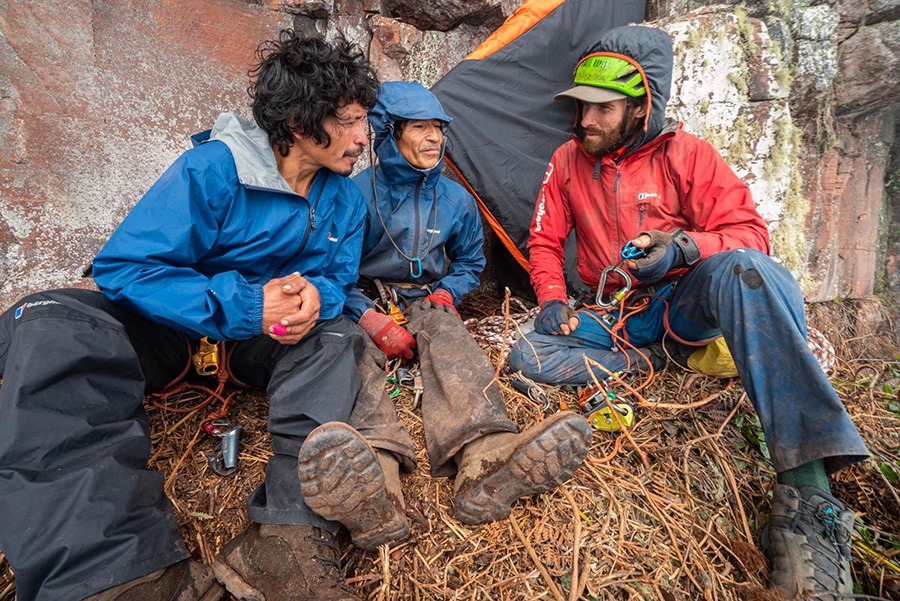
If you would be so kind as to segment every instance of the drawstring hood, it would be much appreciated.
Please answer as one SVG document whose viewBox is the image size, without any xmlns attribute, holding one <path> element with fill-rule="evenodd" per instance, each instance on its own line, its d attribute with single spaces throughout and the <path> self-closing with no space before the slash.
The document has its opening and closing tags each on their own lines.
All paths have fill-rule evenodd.
<svg viewBox="0 0 900 601">
<path fill-rule="evenodd" d="M 425 190 L 433 188 L 440 176 L 443 163 L 446 141 L 441 150 L 441 156 L 436 165 L 429 169 L 419 169 L 412 166 L 401 154 L 394 137 L 397 122 L 409 120 L 427 120 L 436 119 L 448 125 L 452 120 L 444 111 L 436 97 L 422 85 L 416 82 L 385 82 L 380 86 L 377 104 L 369 111 L 368 119 L 374 133 L 373 146 L 379 160 L 378 168 L 393 185 L 419 185 Z"/>
<path fill-rule="evenodd" d="M 665 112 L 671 89 L 673 61 L 673 49 L 671 37 L 665 31 L 645 26 L 623 26 L 607 31 L 582 56 L 601 55 L 624 60 L 632 64 L 641 75 L 646 91 L 646 95 L 637 97 L 646 102 L 647 114 L 643 122 L 636 129 L 635 136 L 625 151 L 629 153 L 657 137 L 665 126 Z M 576 106 L 576 117 L 574 131 L 579 141 L 584 136 L 581 127 L 581 102 Z M 633 133 L 624 131 L 631 108 L 627 106 L 621 140 L 627 140 Z"/>
</svg>

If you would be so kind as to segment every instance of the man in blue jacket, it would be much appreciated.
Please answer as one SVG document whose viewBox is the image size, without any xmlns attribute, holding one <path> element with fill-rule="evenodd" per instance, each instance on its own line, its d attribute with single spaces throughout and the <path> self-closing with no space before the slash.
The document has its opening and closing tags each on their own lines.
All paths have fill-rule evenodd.
<svg viewBox="0 0 900 601">
<path fill-rule="evenodd" d="M 309 433 L 322 422 L 348 421 L 361 383 L 356 365 L 369 342 L 354 323 L 341 316 L 345 299 L 356 280 L 366 209 L 358 190 L 347 177 L 367 143 L 365 114 L 375 101 L 378 80 L 358 49 L 341 40 L 332 44 L 286 32 L 260 46 L 251 88 L 254 122 L 225 113 L 153 185 L 110 238 L 93 263 L 94 279 L 101 291 L 59 290 L 30 295 L 0 318 L 0 516 L 0 545 L 14 570 L 19 601 L 70 599 L 214 600 L 223 594 L 219 579 L 237 598 L 356 600 L 341 577 L 333 536 L 340 525 L 317 516 L 305 503 L 296 476 L 298 450 Z M 224 548 L 212 569 L 189 559 L 160 473 L 146 470 L 151 444 L 141 396 L 161 389 L 182 371 L 199 337 L 238 341 L 230 352 L 229 372 L 243 382 L 267 388 L 274 455 L 268 462 L 265 480 L 247 501 L 252 525 Z"/>
<path fill-rule="evenodd" d="M 451 120 L 436 97 L 418 83 L 388 82 L 381 85 L 376 106 L 369 112 L 379 163 L 353 178 L 364 195 L 368 212 L 360 269 L 362 288 L 350 291 L 345 310 L 367 332 L 375 344 L 359 367 L 364 382 L 350 424 L 324 424 L 311 433 L 300 454 L 300 483 L 308 504 L 322 516 L 345 524 L 357 546 L 369 549 L 405 538 L 409 532 L 400 489 L 399 465 L 412 470 L 416 456 L 408 435 L 396 436 L 397 413 L 384 390 L 384 362 L 387 358 L 411 358 L 417 347 L 424 388 L 421 413 L 433 477 L 456 475 L 454 486 L 454 514 L 463 523 L 478 524 L 506 518 L 515 499 L 555 488 L 576 471 L 590 449 L 592 433 L 585 419 L 573 413 L 559 413 L 521 433 L 508 417 L 490 362 L 468 332 L 453 305 L 477 285 L 484 265 L 482 229 L 474 199 L 459 185 L 441 176 L 444 148 L 444 129 Z M 390 308 L 397 305 L 407 309 L 405 315 Z"/>
</svg>

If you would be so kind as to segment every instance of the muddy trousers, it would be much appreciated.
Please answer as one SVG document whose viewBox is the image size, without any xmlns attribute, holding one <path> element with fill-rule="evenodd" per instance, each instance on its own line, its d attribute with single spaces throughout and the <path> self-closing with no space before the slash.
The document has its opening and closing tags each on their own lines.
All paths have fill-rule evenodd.
<svg viewBox="0 0 900 601">
<path fill-rule="evenodd" d="M 409 312 L 408 332 L 416 338 L 423 385 L 421 407 L 425 441 L 433 477 L 451 476 L 458 470 L 453 458 L 466 444 L 491 432 L 518 432 L 517 426 L 509 418 L 489 359 L 471 336 L 460 318 L 453 313 L 439 308 L 426 309 L 415 303 Z M 385 392 L 384 355 L 371 344 L 369 356 L 358 366 L 364 382 L 350 421 L 374 447 L 393 451 L 408 470 L 414 465 L 415 456 L 411 441 L 400 423 L 393 402 Z M 397 439 L 400 428 L 403 436 Z"/>
<path fill-rule="evenodd" d="M 164 475 L 146 469 L 151 450 L 147 416 L 142 404 L 143 394 L 160 390 L 183 370 L 191 354 L 187 337 L 128 312 L 94 291 L 62 290 L 28 296 L 0 318 L 0 482 L 0 546 L 15 571 L 18 600 L 80 599 L 172 564 L 188 556 L 172 508 L 164 492 Z M 298 345 L 283 346 L 265 336 L 237 344 L 230 368 L 243 381 L 265 387 L 269 394 L 269 425 L 275 452 L 267 467 L 265 480 L 248 501 L 251 519 L 265 523 L 317 524 L 336 533 L 339 524 L 324 521 L 307 508 L 298 489 L 296 456 L 306 435 L 322 421 L 348 421 L 360 383 L 355 363 L 365 348 L 366 337 L 349 320 L 339 318 L 321 323 Z"/>
<path fill-rule="evenodd" d="M 685 340 L 700 341 L 722 334 L 731 352 L 743 384 L 761 422 L 775 470 L 779 472 L 822 458 L 829 473 L 868 457 L 868 451 L 837 394 L 807 345 L 803 295 L 790 273 L 765 254 L 754 250 L 740 249 L 714 254 L 679 279 L 670 297 L 668 316 L 673 333 Z M 609 333 L 595 320 L 582 315 L 580 327 L 570 336 L 550 336 L 532 332 L 515 344 L 510 356 L 510 369 L 542 382 L 583 384 L 590 380 L 583 357 L 587 357 L 613 371 L 625 367 L 623 352 L 611 350 Z M 638 334 L 630 340 L 637 347 L 662 339 L 664 307 L 633 319 Z"/>
</svg>

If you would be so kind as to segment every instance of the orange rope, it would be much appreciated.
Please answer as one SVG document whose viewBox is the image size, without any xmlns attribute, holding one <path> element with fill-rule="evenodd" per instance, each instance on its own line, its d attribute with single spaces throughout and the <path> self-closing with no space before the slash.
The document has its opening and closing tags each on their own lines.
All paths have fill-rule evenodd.
<svg viewBox="0 0 900 601">
<path fill-rule="evenodd" d="M 646 296 L 632 305 L 627 304 L 634 291 L 630 291 L 616 308 L 604 309 L 596 305 L 585 304 L 584 307 L 589 311 L 579 312 L 579 314 L 587 315 L 593 319 L 610 334 L 613 345 L 618 349 L 623 352 L 626 358 L 626 368 L 630 369 L 632 365 L 632 360 L 627 350 L 633 350 L 643 359 L 648 366 L 648 375 L 644 382 L 633 389 L 637 392 L 649 385 L 655 375 L 655 371 L 649 357 L 629 341 L 626 326 L 628 320 L 648 308 L 651 296 Z M 607 315 L 617 313 L 616 321 L 611 327 L 596 315 L 605 311 Z M 634 394 L 630 391 L 619 396 L 625 397 Z"/>
<path fill-rule="evenodd" d="M 216 372 L 217 384 L 214 390 L 204 385 L 187 382 L 182 382 L 173 387 L 152 395 L 154 398 L 153 405 L 162 410 L 177 413 L 193 413 L 209 405 L 214 401 L 220 401 L 223 405 L 216 411 L 212 412 L 200 422 L 199 427 L 202 431 L 205 424 L 227 417 L 229 406 L 237 391 L 225 397 L 223 395 L 225 387 L 229 379 L 224 342 L 218 341 L 219 356 L 223 359 Z M 195 391 L 206 394 L 206 398 L 196 404 L 186 407 L 165 403 L 169 398 L 182 396 L 191 391 Z"/>
</svg>

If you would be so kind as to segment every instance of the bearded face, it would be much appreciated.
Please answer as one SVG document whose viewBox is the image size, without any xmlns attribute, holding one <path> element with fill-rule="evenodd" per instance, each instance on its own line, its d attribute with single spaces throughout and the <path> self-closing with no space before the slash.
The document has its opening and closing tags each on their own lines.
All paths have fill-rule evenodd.
<svg viewBox="0 0 900 601">
<path fill-rule="evenodd" d="M 620 147 L 630 140 L 622 140 L 623 129 L 622 124 L 625 119 L 626 99 L 622 99 L 604 103 L 594 103 L 582 102 L 582 116 L 581 120 L 582 132 L 581 138 L 585 151 L 594 156 L 600 157 L 613 151 Z M 628 112 L 627 123 L 624 132 L 632 132 L 637 124 L 643 120 L 643 111 L 632 108 Z"/>
</svg>

